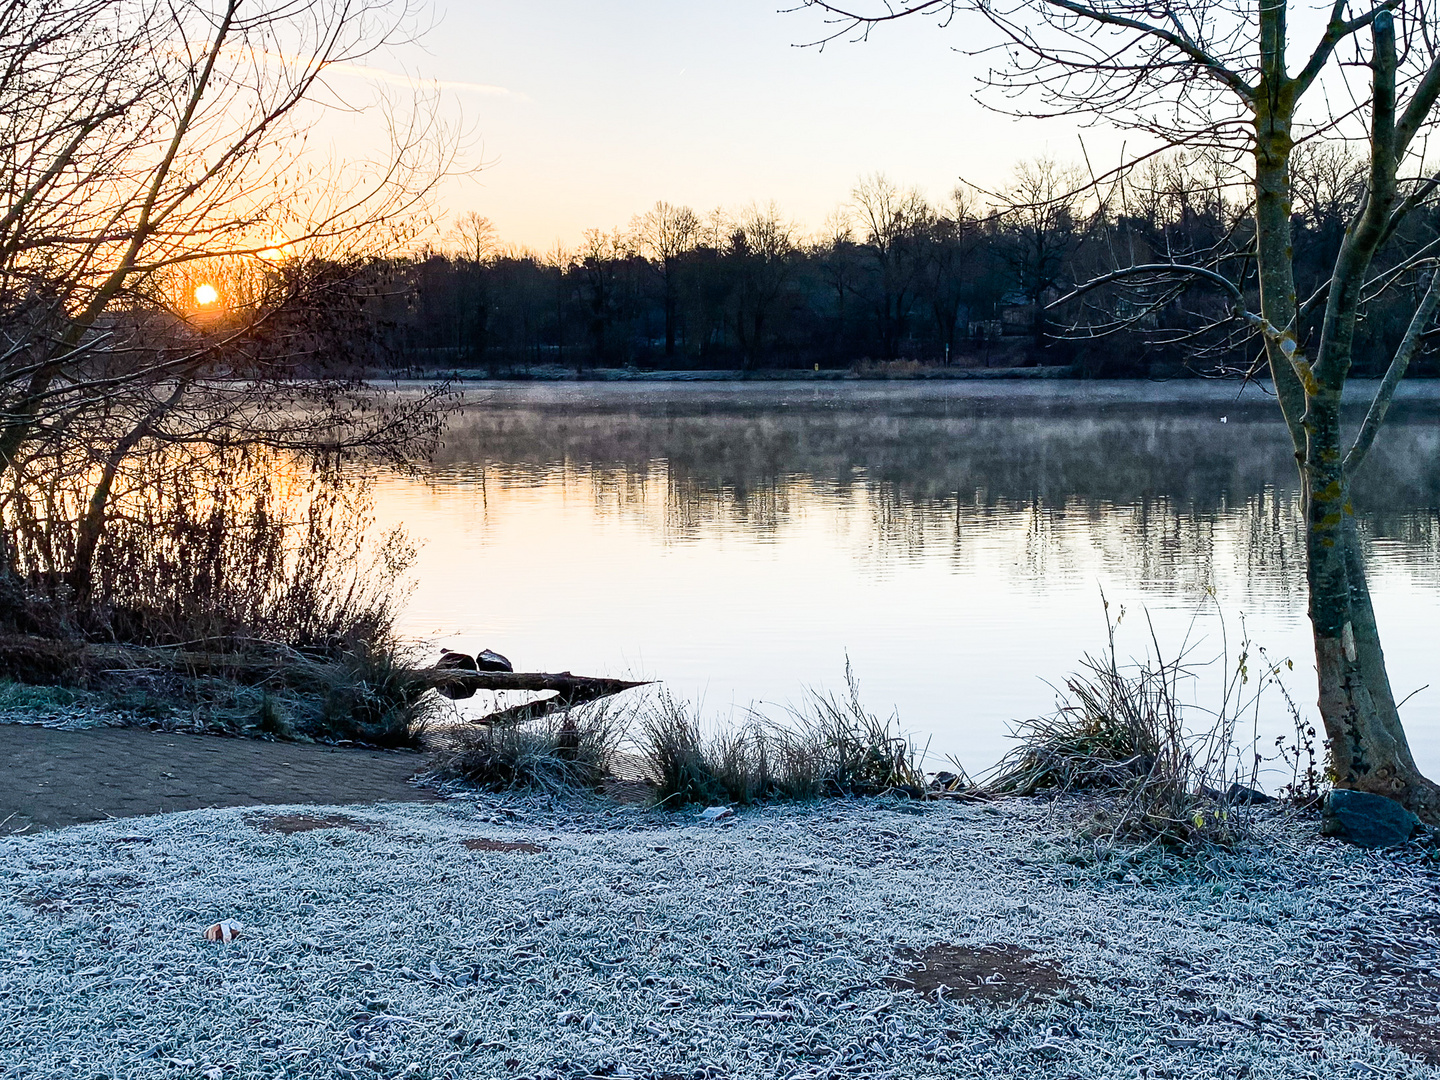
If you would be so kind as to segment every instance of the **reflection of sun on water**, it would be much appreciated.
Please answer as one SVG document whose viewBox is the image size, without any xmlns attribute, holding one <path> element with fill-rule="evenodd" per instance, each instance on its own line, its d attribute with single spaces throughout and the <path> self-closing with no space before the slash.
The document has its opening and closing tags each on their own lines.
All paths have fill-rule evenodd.
<svg viewBox="0 0 1440 1080">
<path fill-rule="evenodd" d="M 219 298 L 218 290 L 212 285 L 208 283 L 203 283 L 194 289 L 194 296 L 197 303 L 202 306 L 207 306 L 216 303 Z"/>
</svg>

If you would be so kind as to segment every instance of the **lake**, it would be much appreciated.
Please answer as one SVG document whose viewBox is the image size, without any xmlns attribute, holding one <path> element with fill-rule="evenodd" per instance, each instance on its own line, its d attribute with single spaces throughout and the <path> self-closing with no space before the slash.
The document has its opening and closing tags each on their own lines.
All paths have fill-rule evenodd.
<svg viewBox="0 0 1440 1080">
<path fill-rule="evenodd" d="M 940 768 L 949 754 L 975 772 L 999 759 L 1012 722 L 1052 710 L 1064 677 L 1105 644 L 1107 598 L 1123 658 L 1154 652 L 1150 630 L 1168 657 L 1188 642 L 1192 662 L 1212 661 L 1192 688 L 1202 706 L 1217 700 L 1222 649 L 1234 662 L 1243 628 L 1272 661 L 1294 660 L 1287 684 L 1304 714 L 1315 715 L 1296 471 L 1274 402 L 1257 388 L 1197 380 L 1164 384 L 982 382 L 485 384 L 467 389 L 436 460 L 420 475 L 386 475 L 377 482 L 377 523 L 403 523 L 420 546 L 415 587 L 400 625 L 405 634 L 470 652 L 493 647 L 524 669 L 654 678 L 717 722 L 757 705 L 775 712 L 813 690 L 843 691 L 847 659 L 871 711 L 896 714 Z M 1440 626 L 1440 385 L 1407 386 L 1357 485 L 1356 500 L 1371 558 L 1373 595 L 1397 696 L 1422 769 L 1440 774 L 1440 686 L 1431 687 Z M 1258 722 L 1266 737 L 1294 729 L 1274 692 L 1261 699 Z"/>
</svg>

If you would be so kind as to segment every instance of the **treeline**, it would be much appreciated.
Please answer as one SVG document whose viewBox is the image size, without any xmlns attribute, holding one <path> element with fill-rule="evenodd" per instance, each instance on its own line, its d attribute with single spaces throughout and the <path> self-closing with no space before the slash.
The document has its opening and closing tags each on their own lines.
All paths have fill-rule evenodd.
<svg viewBox="0 0 1440 1080">
<path fill-rule="evenodd" d="M 479 368 L 495 375 L 541 366 L 736 369 L 927 365 L 992 366 L 1067 365 L 1090 377 L 1138 377 L 1249 369 L 1258 353 L 1247 328 L 1229 319 L 1234 300 L 1201 277 L 1160 273 L 1123 278 L 1054 306 L 1082 285 L 1126 266 L 1183 263 L 1215 270 L 1254 294 L 1253 229 L 1243 176 L 1225 162 L 1181 153 L 1153 159 L 1117 177 L 1102 178 L 1044 159 L 1020 165 L 1009 188 L 990 194 L 961 186 L 942 204 L 878 175 L 864 179 L 818 234 L 807 236 L 773 204 L 705 215 L 662 202 L 621 230 L 587 232 L 579 249 L 542 253 L 503 246 L 486 218 L 470 212 L 458 221 L 446 244 L 398 264 L 378 308 L 390 348 L 405 364 L 428 369 Z M 1297 154 L 1293 229 L 1300 300 L 1320 289 L 1365 188 L 1363 168 L 1339 145 L 1318 144 Z M 1382 370 L 1414 307 L 1415 271 L 1386 280 L 1383 267 L 1361 330 L 1356 366 L 1370 374 Z M 1411 220 L 1401 246 L 1407 254 L 1436 238 L 1437 216 L 1432 206 Z"/>
</svg>

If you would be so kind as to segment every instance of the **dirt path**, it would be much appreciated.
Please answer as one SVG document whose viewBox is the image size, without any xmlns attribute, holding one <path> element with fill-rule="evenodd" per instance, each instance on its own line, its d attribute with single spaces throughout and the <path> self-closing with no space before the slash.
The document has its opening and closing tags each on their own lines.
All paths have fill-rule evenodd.
<svg viewBox="0 0 1440 1080">
<path fill-rule="evenodd" d="M 56 828 L 81 822 L 199 808 L 273 804 L 335 804 L 433 800 L 434 794 L 406 782 L 424 764 L 421 755 L 109 728 L 80 731 L 59 731 L 30 725 L 0 724 L 0 834 Z"/>
</svg>

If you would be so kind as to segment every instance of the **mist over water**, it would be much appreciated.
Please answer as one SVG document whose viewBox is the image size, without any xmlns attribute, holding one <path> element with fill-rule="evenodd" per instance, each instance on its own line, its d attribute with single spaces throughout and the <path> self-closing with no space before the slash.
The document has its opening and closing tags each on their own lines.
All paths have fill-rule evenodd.
<svg viewBox="0 0 1440 1080">
<path fill-rule="evenodd" d="M 1173 657 L 1187 642 L 1201 671 L 1193 692 L 1204 705 L 1215 701 L 1225 649 L 1234 664 L 1242 629 L 1276 662 L 1291 657 L 1290 691 L 1308 719 L 1315 715 L 1296 471 L 1271 398 L 1226 383 L 1165 384 L 554 384 L 470 390 L 427 474 L 383 477 L 378 488 L 379 524 L 403 522 L 421 545 L 416 584 L 401 629 L 452 648 L 497 648 L 525 669 L 650 676 L 719 719 L 754 705 L 798 703 L 807 688 L 841 690 L 847 656 L 872 711 L 895 712 L 939 764 L 950 754 L 977 771 L 1003 754 L 1010 723 L 1054 708 L 1055 686 L 1106 641 L 1102 589 L 1114 617 L 1124 610 L 1118 641 L 1123 657 L 1161 650 Z M 1440 621 L 1440 387 L 1409 386 L 1357 484 L 1356 501 L 1371 554 L 1373 596 L 1398 698 L 1431 683 Z M 1440 772 L 1440 679 L 1402 709 L 1418 760 L 1431 774 Z M 1269 736 L 1293 729 L 1279 694 L 1269 693 L 1253 721 Z"/>
</svg>

